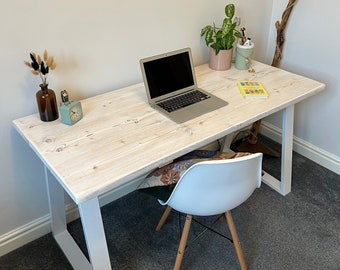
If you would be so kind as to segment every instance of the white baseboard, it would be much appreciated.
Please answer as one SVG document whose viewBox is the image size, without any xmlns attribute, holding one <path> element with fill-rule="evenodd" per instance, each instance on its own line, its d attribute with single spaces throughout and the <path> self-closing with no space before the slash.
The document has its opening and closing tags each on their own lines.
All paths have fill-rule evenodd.
<svg viewBox="0 0 340 270">
<path fill-rule="evenodd" d="M 51 232 L 51 223 L 50 221 L 51 217 L 49 213 L 28 223 L 5 234 L 0 236 L 0 257 L 22 246 L 47 234 Z M 100 206 L 105 205 L 135 190 L 143 179 L 143 177 L 134 180 L 127 185 L 125 185 L 114 191 L 109 192 L 101 196 L 99 199 Z M 72 202 L 66 206 L 66 219 L 68 223 L 79 218 L 79 214 L 78 207 Z"/>
<path fill-rule="evenodd" d="M 293 150 L 298 153 L 304 156 L 322 166 L 340 175 L 340 159 L 339 157 L 328 152 L 318 147 L 299 138 L 295 136 L 293 138 Z M 267 122 L 263 121 L 261 123 L 260 133 L 281 144 L 282 131 L 281 129 Z"/>
<path fill-rule="evenodd" d="M 44 216 L 22 226 L 5 234 L 1 236 L 0 241 L 0 257 L 14 250 L 19 247 L 24 245 L 50 232 L 49 214 Z"/>
<path fill-rule="evenodd" d="M 51 230 L 50 215 L 48 214 L 35 220 L 7 233 L 4 235 L 0 236 L 0 257 L 50 232 Z M 340 158 L 313 145 L 301 139 L 294 136 L 293 147 L 294 151 L 306 157 L 328 169 L 340 175 Z M 281 143 L 282 130 L 267 122 L 262 121 L 260 132 L 264 135 L 279 143 Z M 130 186 L 126 188 L 123 187 L 120 192 L 115 194 L 109 193 L 101 197 L 100 202 L 101 206 L 106 204 L 130 192 L 136 187 Z M 73 204 L 69 204 L 66 208 L 67 218 L 67 222 L 77 219 L 79 215 L 77 207 Z M 138 181 L 134 184 L 137 185 Z"/>
<path fill-rule="evenodd" d="M 18 248 L 51 232 L 50 214 L 47 214 L 11 231 L 5 234 L 0 236 L 0 257 Z M 68 204 L 66 208 L 67 221 L 69 222 L 79 217 L 78 208 L 73 204 Z"/>
</svg>

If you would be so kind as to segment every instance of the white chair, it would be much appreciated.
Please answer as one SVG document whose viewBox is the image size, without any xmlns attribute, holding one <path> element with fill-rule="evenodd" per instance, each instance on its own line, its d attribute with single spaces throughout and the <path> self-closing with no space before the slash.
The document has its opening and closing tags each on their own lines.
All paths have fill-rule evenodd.
<svg viewBox="0 0 340 270">
<path fill-rule="evenodd" d="M 262 165 L 262 153 L 258 153 L 242 157 L 233 159 L 203 161 L 195 164 L 188 169 L 182 176 L 175 187 L 169 198 L 166 202 L 159 200 L 162 205 L 168 205 L 156 228 L 156 232 L 160 230 L 164 224 L 172 209 L 186 214 L 186 218 L 179 246 L 174 269 L 180 269 L 192 220 L 192 216 L 208 216 L 221 214 L 225 214 L 236 252 L 242 270 L 247 268 L 233 219 L 230 211 L 244 202 L 249 198 L 256 188 L 260 187 L 261 183 Z"/>
</svg>

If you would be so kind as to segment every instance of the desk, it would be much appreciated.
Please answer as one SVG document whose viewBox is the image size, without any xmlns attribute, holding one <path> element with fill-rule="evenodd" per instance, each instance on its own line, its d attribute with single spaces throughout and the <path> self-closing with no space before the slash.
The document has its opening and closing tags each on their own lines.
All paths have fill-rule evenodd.
<svg viewBox="0 0 340 270">
<path fill-rule="evenodd" d="M 60 120 L 46 123 L 40 121 L 37 113 L 14 121 L 15 127 L 45 165 L 45 173 L 50 204 L 52 231 L 55 238 L 75 269 L 111 269 L 99 204 L 98 197 L 110 191 L 116 192 L 118 197 L 135 190 L 143 176 L 152 170 L 170 162 L 180 156 L 233 133 L 275 112 L 283 111 L 283 128 L 281 182 L 265 173 L 263 181 L 284 195 L 290 192 L 294 111 L 295 104 L 323 90 L 325 84 L 254 61 L 255 74 L 233 68 L 229 70 L 216 72 L 203 65 L 196 67 L 197 82 L 200 87 L 229 102 L 227 106 L 182 124 L 177 124 L 157 112 L 148 105 L 143 84 L 138 84 L 82 100 L 84 118 L 73 126 L 63 125 Z M 68 194 L 78 206 L 83 227 L 90 260 L 88 261 L 67 231 L 65 214 L 64 191 Z M 268 99 L 256 100 L 243 99 L 236 85 L 238 80 L 254 80 L 261 81 L 271 95 Z"/>
</svg>

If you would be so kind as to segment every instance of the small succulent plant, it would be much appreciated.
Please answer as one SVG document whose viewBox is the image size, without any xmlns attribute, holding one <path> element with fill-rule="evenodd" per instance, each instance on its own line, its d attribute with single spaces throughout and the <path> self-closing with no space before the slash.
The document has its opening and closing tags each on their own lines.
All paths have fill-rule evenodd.
<svg viewBox="0 0 340 270">
<path fill-rule="evenodd" d="M 41 56 L 34 53 L 30 53 L 30 55 L 31 61 L 24 61 L 25 65 L 32 69 L 31 72 L 35 75 L 39 75 L 42 81 L 42 85 L 45 86 L 47 85 L 47 77 L 50 70 L 54 70 L 56 66 L 56 63 L 54 62 L 54 58 L 53 56 L 49 56 L 47 50 L 45 50 L 42 58 Z"/>
</svg>

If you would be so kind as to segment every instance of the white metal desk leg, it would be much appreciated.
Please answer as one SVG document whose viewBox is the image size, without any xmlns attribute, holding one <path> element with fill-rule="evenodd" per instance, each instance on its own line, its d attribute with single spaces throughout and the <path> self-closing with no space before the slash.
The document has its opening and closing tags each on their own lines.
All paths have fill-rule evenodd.
<svg viewBox="0 0 340 270">
<path fill-rule="evenodd" d="M 51 174 L 45 166 L 45 175 L 47 187 L 49 203 L 50 210 L 51 216 L 51 226 L 53 235 L 55 239 L 74 269 L 91 269 L 91 265 L 74 240 L 67 230 L 65 210 L 64 190 L 54 177 L 51 177 Z"/>
<path fill-rule="evenodd" d="M 83 228 L 88 250 L 90 259 L 93 269 L 107 270 L 111 269 L 110 260 L 104 230 L 100 208 L 98 198 L 94 198 L 90 200 L 79 204 L 79 209 L 81 217 Z"/>
<path fill-rule="evenodd" d="M 55 236 L 61 233 L 66 230 L 66 220 L 65 207 L 64 194 L 64 190 L 61 186 L 51 175 L 49 171 L 45 165 L 45 176 L 48 194 L 50 212 L 51 216 L 51 225 L 53 236 Z"/>
<path fill-rule="evenodd" d="M 221 146 L 221 151 L 224 152 L 233 152 L 230 148 L 232 142 L 236 133 L 237 132 L 233 132 L 233 133 L 227 135 L 223 138 Z"/>
<path fill-rule="evenodd" d="M 287 195 L 291 190 L 292 166 L 292 162 L 293 140 L 294 114 L 294 105 L 292 105 L 283 110 L 282 119 L 282 153 L 281 168 L 281 172 L 280 193 L 283 195 Z"/>
</svg>

